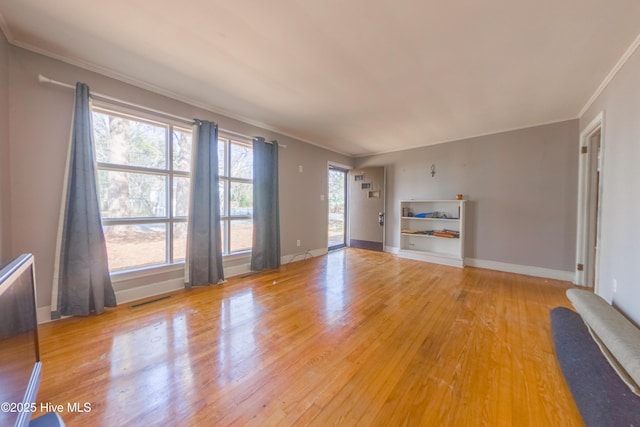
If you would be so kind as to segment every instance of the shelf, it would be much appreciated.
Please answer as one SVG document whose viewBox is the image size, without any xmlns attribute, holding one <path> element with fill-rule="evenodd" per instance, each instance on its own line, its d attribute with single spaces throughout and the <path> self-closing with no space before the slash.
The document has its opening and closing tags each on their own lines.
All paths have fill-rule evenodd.
<svg viewBox="0 0 640 427">
<path fill-rule="evenodd" d="M 429 217 L 425 218 L 413 216 L 402 216 L 399 221 L 400 242 L 398 256 L 416 260 L 458 267 L 464 267 L 465 200 L 402 200 L 400 204 L 400 212 L 410 212 L 414 215 L 421 213 L 437 213 L 448 217 Z M 458 237 L 449 237 L 418 233 L 402 232 L 406 231 L 425 231 L 432 228 L 434 232 L 445 230 L 455 230 Z"/>
<path fill-rule="evenodd" d="M 451 199 L 428 200 L 424 199 L 404 199 L 406 200 L 401 200 L 400 203 L 447 203 L 458 204 L 462 202 L 465 202 L 465 200 Z"/>
<path fill-rule="evenodd" d="M 455 241 L 460 239 L 457 237 L 446 237 L 431 235 L 419 233 L 401 233 L 402 236 L 416 237 L 427 238 L 439 239 L 450 240 Z"/>
<path fill-rule="evenodd" d="M 429 218 L 409 217 L 401 217 L 401 219 L 406 220 L 411 220 L 432 221 L 445 221 L 456 222 L 460 221 L 460 218 Z"/>
</svg>

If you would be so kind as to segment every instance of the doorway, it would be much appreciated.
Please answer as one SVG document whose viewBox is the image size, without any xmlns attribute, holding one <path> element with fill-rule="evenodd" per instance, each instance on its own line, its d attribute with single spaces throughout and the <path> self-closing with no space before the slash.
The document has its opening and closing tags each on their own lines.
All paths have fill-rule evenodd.
<svg viewBox="0 0 640 427">
<path fill-rule="evenodd" d="M 346 242 L 347 208 L 347 169 L 342 168 L 334 165 L 329 165 L 328 172 L 328 249 L 331 250 L 345 247 Z"/>
<path fill-rule="evenodd" d="M 600 240 L 600 218 L 602 194 L 603 164 L 603 130 L 602 113 L 581 133 L 579 197 L 577 260 L 576 284 L 588 287 L 598 291 L 598 263 L 599 255 L 598 248 Z"/>
<path fill-rule="evenodd" d="M 384 251 L 385 228 L 385 166 L 376 166 L 350 170 L 348 174 L 349 240 L 350 247 L 379 251 Z"/>
</svg>

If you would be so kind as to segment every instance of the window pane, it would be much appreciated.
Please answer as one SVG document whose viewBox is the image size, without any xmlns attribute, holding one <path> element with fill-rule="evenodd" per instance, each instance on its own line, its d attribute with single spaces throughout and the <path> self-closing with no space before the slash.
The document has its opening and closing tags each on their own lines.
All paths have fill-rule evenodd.
<svg viewBox="0 0 640 427">
<path fill-rule="evenodd" d="M 106 163 L 166 169 L 167 143 L 167 127 L 146 123 L 93 111 L 92 117 L 97 161 Z"/>
<path fill-rule="evenodd" d="M 226 155 L 225 157 L 226 145 L 226 140 L 222 139 L 218 139 L 218 165 L 219 171 L 218 169 L 219 176 L 227 176 L 225 171 Z"/>
<path fill-rule="evenodd" d="M 246 183 L 230 182 L 230 216 L 248 216 L 252 215 L 253 193 L 252 184 Z"/>
<path fill-rule="evenodd" d="M 246 250 L 250 250 L 252 245 L 252 234 L 253 224 L 252 220 L 235 220 L 230 222 L 229 249 L 231 253 Z"/>
<path fill-rule="evenodd" d="M 227 228 L 228 226 L 229 221 L 227 220 L 222 220 L 220 221 L 221 229 L 222 253 L 224 254 L 228 254 L 227 240 L 228 232 Z"/>
<path fill-rule="evenodd" d="M 122 225 L 104 226 L 104 230 L 108 254 L 110 271 L 116 271 L 153 265 L 162 264 L 166 263 L 166 253 L 167 229 L 165 224 L 145 224 L 143 225 Z"/>
<path fill-rule="evenodd" d="M 192 138 L 192 132 L 173 128 L 173 144 L 172 148 L 173 160 L 173 169 L 179 171 L 189 171 L 191 166 Z"/>
<path fill-rule="evenodd" d="M 160 175 L 99 170 L 98 174 L 101 211 L 102 218 L 164 217 L 167 215 L 166 198 L 167 187 L 166 176 Z"/>
<path fill-rule="evenodd" d="M 223 216 L 227 216 L 226 213 L 226 187 L 227 181 L 221 179 L 219 182 L 219 188 L 220 210 L 220 215 Z"/>
<path fill-rule="evenodd" d="M 185 177 L 173 177 L 173 200 L 172 204 L 173 212 L 174 217 L 184 217 L 188 216 L 189 205 L 190 183 L 190 179 Z"/>
<path fill-rule="evenodd" d="M 187 223 L 175 223 L 173 226 L 173 262 L 185 260 L 186 254 L 187 227 Z"/>
<path fill-rule="evenodd" d="M 253 170 L 253 161 L 252 148 L 248 146 L 232 143 L 230 145 L 231 152 L 230 153 L 231 160 L 230 167 L 230 177 L 251 179 Z"/>
</svg>

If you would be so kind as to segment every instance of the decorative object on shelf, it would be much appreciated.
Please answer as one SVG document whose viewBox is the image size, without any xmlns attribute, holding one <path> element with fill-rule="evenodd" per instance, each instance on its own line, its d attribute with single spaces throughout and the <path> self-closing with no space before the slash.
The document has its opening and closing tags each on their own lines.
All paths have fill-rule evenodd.
<svg viewBox="0 0 640 427">
<path fill-rule="evenodd" d="M 463 194 L 457 194 L 456 197 L 457 200 L 463 200 Z"/>
<path fill-rule="evenodd" d="M 425 213 L 419 213 L 414 215 L 415 218 L 433 218 L 437 217 L 437 212 L 427 212 Z"/>
<path fill-rule="evenodd" d="M 460 232 L 456 230 L 442 229 L 444 230 L 422 230 L 406 229 L 402 229 L 401 234 L 423 235 L 439 237 L 448 238 L 460 238 Z"/>
<path fill-rule="evenodd" d="M 401 232 L 403 234 L 416 234 L 421 232 L 419 230 L 407 229 L 402 229 Z"/>
<path fill-rule="evenodd" d="M 432 235 L 439 237 L 448 238 L 459 238 L 460 234 L 460 232 L 456 230 L 452 230 L 444 229 L 440 231 L 433 231 Z"/>
<path fill-rule="evenodd" d="M 436 168 L 435 164 L 432 164 L 431 167 L 431 176 L 434 177 L 436 173 Z"/>
<path fill-rule="evenodd" d="M 459 211 L 457 217 L 454 217 L 451 213 L 435 211 L 434 212 L 430 212 L 420 213 L 413 215 L 408 215 L 417 218 L 428 218 L 449 219 L 459 219 Z"/>
</svg>

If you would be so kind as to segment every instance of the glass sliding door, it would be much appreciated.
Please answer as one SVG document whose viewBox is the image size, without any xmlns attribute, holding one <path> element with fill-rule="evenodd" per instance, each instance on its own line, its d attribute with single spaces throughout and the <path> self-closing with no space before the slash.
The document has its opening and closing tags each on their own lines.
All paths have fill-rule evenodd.
<svg viewBox="0 0 640 427">
<path fill-rule="evenodd" d="M 330 250 L 340 248 L 345 246 L 346 238 L 346 210 L 346 196 L 347 170 L 334 166 L 329 165 L 328 174 L 328 247 Z"/>
</svg>

